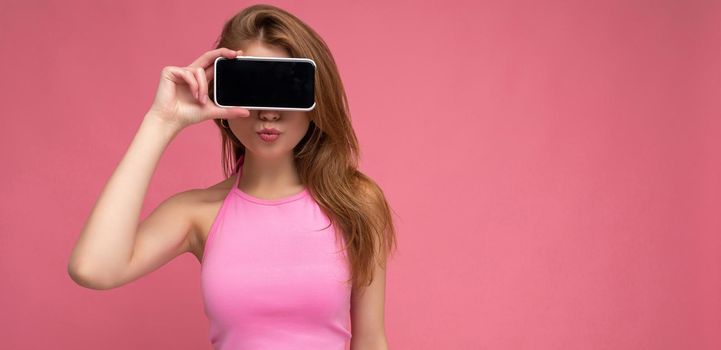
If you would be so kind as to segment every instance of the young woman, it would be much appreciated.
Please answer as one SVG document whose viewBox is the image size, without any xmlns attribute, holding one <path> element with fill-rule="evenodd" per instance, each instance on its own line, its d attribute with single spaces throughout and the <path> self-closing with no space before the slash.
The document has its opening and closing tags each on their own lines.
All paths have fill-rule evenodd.
<svg viewBox="0 0 721 350">
<path fill-rule="evenodd" d="M 225 24 L 215 49 L 205 53 L 187 67 L 164 67 L 156 96 L 129 148 L 103 190 L 75 246 L 68 267 L 71 277 L 82 286 L 98 289 L 116 288 L 144 276 L 185 252 L 192 252 L 201 263 L 201 282 L 205 312 L 210 321 L 210 340 L 216 349 L 345 349 L 349 343 L 352 350 L 388 349 L 384 325 L 385 265 L 396 244 L 395 231 L 388 204 L 379 185 L 358 170 L 358 144 L 350 120 L 346 96 L 335 63 L 327 46 L 314 30 L 290 13 L 270 5 L 254 5 L 239 12 Z M 234 58 L 238 55 L 278 57 L 307 57 L 317 62 L 316 107 L 310 112 L 293 111 L 230 109 L 216 107 L 212 101 L 213 61 L 218 57 Z M 227 178 L 209 188 L 185 190 L 166 199 L 138 225 L 138 219 L 148 184 L 161 155 L 171 140 L 185 127 L 212 119 L 222 134 L 222 164 Z M 280 134 L 273 139 L 261 135 L 264 129 L 274 129 Z"/>
</svg>

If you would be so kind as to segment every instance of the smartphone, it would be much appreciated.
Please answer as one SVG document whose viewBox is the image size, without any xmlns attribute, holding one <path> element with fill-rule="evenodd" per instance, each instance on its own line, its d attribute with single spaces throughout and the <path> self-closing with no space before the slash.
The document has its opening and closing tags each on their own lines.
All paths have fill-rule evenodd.
<svg viewBox="0 0 721 350">
<path fill-rule="evenodd" d="M 214 103 L 220 107 L 241 107 L 247 109 L 264 109 L 309 111 L 315 108 L 315 79 L 316 63 L 310 58 L 288 58 L 270 57 L 238 56 L 234 58 L 218 57 L 214 63 L 213 96 Z"/>
</svg>

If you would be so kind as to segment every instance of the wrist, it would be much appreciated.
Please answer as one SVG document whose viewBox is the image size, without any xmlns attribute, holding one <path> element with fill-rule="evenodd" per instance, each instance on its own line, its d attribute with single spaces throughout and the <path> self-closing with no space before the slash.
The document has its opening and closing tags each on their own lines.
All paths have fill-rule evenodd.
<svg viewBox="0 0 721 350">
<path fill-rule="evenodd" d="M 170 121 L 154 113 L 149 111 L 145 115 L 141 125 L 142 128 L 150 129 L 164 136 L 171 138 L 171 139 L 181 131 L 183 127 L 174 122 Z"/>
</svg>

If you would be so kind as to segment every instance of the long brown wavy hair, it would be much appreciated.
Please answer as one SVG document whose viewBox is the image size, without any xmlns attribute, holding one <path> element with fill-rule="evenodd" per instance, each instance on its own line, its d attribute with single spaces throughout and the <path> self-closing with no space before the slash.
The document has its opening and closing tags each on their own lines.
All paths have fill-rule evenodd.
<svg viewBox="0 0 721 350">
<path fill-rule="evenodd" d="M 386 269 L 387 259 L 396 248 L 396 233 L 389 205 L 381 188 L 369 177 L 358 170 L 359 147 L 357 138 L 351 124 L 347 97 L 334 60 L 325 42 L 313 29 L 291 13 L 272 5 L 258 4 L 243 9 L 225 23 L 215 46 L 238 49 L 241 43 L 256 41 L 286 49 L 290 56 L 310 58 L 316 62 L 315 89 L 316 108 L 308 112 L 311 121 L 307 133 L 293 149 L 297 171 L 301 180 L 335 228 L 339 228 L 345 240 L 344 248 L 352 277 L 345 282 L 352 282 L 353 288 L 367 286 L 372 282 L 375 263 Z M 245 154 L 245 148 L 230 130 L 221 126 L 220 119 L 214 119 L 222 137 L 222 167 L 226 178 L 239 169 L 233 168 L 240 156 Z M 209 83 L 209 98 L 213 98 L 213 84 L 212 79 Z"/>
</svg>

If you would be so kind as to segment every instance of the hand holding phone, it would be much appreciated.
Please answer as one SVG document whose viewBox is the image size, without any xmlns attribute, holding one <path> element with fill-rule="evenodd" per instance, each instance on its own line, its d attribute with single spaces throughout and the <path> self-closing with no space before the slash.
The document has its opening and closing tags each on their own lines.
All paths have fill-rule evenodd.
<svg viewBox="0 0 721 350">
<path fill-rule="evenodd" d="M 220 107 L 238 107 L 250 110 L 264 109 L 309 111 L 315 108 L 315 76 L 316 66 L 314 61 L 308 58 L 262 57 L 250 56 L 238 56 L 234 58 L 220 57 L 215 58 L 214 71 L 213 96 L 214 103 Z"/>
<path fill-rule="evenodd" d="M 208 81 L 213 79 L 213 62 L 220 57 L 232 58 L 243 52 L 224 48 L 220 48 L 206 52 L 189 65 L 185 67 L 167 66 L 163 68 L 159 85 L 153 102 L 148 113 L 179 128 L 206 120 L 218 118 L 229 119 L 249 116 L 250 112 L 243 108 L 221 108 L 210 102 L 208 98 Z"/>
</svg>

